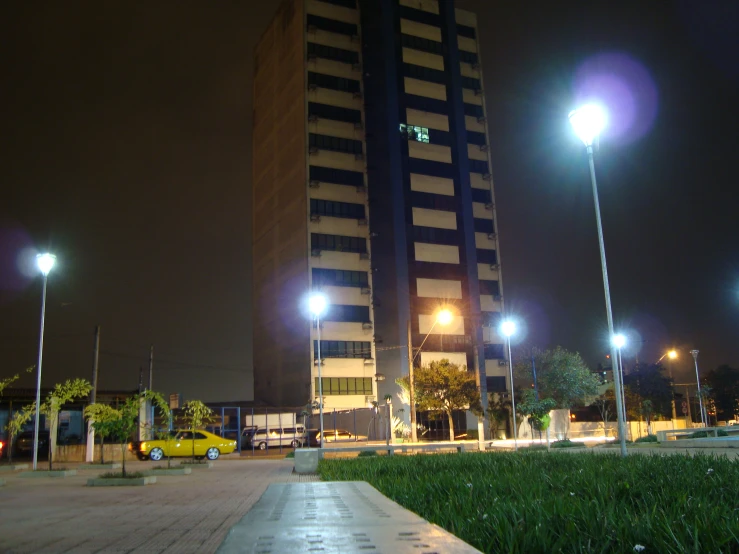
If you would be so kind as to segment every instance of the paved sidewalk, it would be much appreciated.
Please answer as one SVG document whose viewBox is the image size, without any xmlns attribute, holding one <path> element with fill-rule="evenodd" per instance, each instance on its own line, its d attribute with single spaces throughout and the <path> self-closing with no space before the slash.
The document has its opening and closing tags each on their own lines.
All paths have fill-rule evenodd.
<svg viewBox="0 0 739 554">
<path fill-rule="evenodd" d="M 25 479 L 11 473 L 2 473 L 7 485 L 0 488 L 0 552 L 10 554 L 38 552 L 49 553 L 124 553 L 129 552 L 186 554 L 215 552 L 229 530 L 258 500 L 270 484 L 277 483 L 317 480 L 317 476 L 299 476 L 292 473 L 293 460 L 223 460 L 217 461 L 213 468 L 193 470 L 191 475 L 158 477 L 156 484 L 143 487 L 85 487 L 87 479 L 98 476 L 101 470 L 79 470 L 77 476 L 65 478 Z M 132 471 L 154 467 L 153 462 L 130 462 L 126 467 Z M 66 463 L 65 467 L 72 469 L 78 464 Z"/>
</svg>

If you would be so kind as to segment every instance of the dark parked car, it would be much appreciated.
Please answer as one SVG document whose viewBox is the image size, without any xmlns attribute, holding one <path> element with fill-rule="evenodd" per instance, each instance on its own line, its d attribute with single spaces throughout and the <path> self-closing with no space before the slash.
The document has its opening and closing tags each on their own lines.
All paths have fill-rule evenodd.
<svg viewBox="0 0 739 554">
<path fill-rule="evenodd" d="M 15 442 L 15 446 L 16 452 L 20 455 L 32 455 L 34 442 L 34 431 L 26 431 L 19 434 Z M 38 443 L 38 451 L 39 455 L 47 456 L 49 447 L 49 432 L 44 430 L 39 430 Z"/>
</svg>

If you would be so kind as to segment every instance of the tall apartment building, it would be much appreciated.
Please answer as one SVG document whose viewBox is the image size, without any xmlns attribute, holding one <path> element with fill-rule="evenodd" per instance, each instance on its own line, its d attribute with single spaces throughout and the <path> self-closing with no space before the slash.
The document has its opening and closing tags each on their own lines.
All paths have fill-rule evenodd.
<svg viewBox="0 0 739 554">
<path fill-rule="evenodd" d="M 255 57 L 253 158 L 254 232 L 254 366 L 256 398 L 280 406 L 300 406 L 317 397 L 316 328 L 305 308 L 305 298 L 311 290 L 322 290 L 332 305 L 321 322 L 322 377 L 326 409 L 360 407 L 399 390 L 394 379 L 408 373 L 408 321 L 413 348 L 418 349 L 432 328 L 438 308 L 449 307 L 456 316 L 450 326 L 435 326 L 415 364 L 446 358 L 479 372 L 482 390 L 508 390 L 502 338 L 496 332 L 502 304 L 498 245 L 476 17 L 454 7 L 452 0 L 285 0 L 257 46 Z"/>
</svg>

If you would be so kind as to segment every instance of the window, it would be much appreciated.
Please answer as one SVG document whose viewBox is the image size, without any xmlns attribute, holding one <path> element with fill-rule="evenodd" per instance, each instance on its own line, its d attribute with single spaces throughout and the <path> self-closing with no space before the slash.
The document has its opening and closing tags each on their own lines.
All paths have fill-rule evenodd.
<svg viewBox="0 0 739 554">
<path fill-rule="evenodd" d="M 458 35 L 472 39 L 476 39 L 476 32 L 474 27 L 457 24 L 457 31 Z"/>
<path fill-rule="evenodd" d="M 460 61 L 471 64 L 478 64 L 478 57 L 477 53 L 470 52 L 461 50 L 459 50 Z"/>
<path fill-rule="evenodd" d="M 315 233 L 311 233 L 311 248 L 315 250 L 338 251 L 358 253 L 367 253 L 366 239 L 359 237 L 352 237 L 337 235 L 332 235 Z"/>
<path fill-rule="evenodd" d="M 416 277 L 435 279 L 460 280 L 467 278 L 466 268 L 461 265 L 441 263 L 431 262 L 422 262 L 416 260 L 412 262 L 413 274 Z"/>
<path fill-rule="evenodd" d="M 362 154 L 363 149 L 361 141 L 357 140 L 329 136 L 312 133 L 309 133 L 309 146 L 323 150 L 354 154 Z"/>
<path fill-rule="evenodd" d="M 440 16 L 432 13 L 401 5 L 399 7 L 399 13 L 400 17 L 406 19 L 438 27 L 440 26 Z"/>
<path fill-rule="evenodd" d="M 195 432 L 194 437 L 196 440 L 200 440 L 207 439 L 208 437 L 202 433 L 198 432 Z"/>
<path fill-rule="evenodd" d="M 341 218 L 354 219 L 365 219 L 365 207 L 361 204 L 357 204 L 324 200 L 311 198 L 310 205 L 311 215 L 316 215 Z"/>
<path fill-rule="evenodd" d="M 321 354 L 321 358 L 354 358 L 371 359 L 371 343 L 360 341 L 338 341 L 322 340 L 320 346 Z M 318 358 L 318 341 L 314 339 L 314 359 Z"/>
<path fill-rule="evenodd" d="M 444 55 L 444 49 L 442 43 L 428 39 L 411 35 L 402 34 L 401 36 L 402 46 L 413 49 L 426 52 L 440 55 Z"/>
<path fill-rule="evenodd" d="M 473 144 L 482 146 L 486 144 L 486 137 L 484 133 L 471 131 L 467 130 L 467 140 L 468 144 Z"/>
<path fill-rule="evenodd" d="M 418 226 L 411 226 L 412 230 L 412 234 L 414 242 L 420 242 L 434 244 L 455 245 L 459 244 L 458 234 L 456 230 L 443 229 L 430 227 Z"/>
<path fill-rule="evenodd" d="M 464 103 L 464 114 L 468 116 L 477 117 L 475 118 L 480 118 L 484 117 L 483 108 L 481 105 L 479 105 Z"/>
<path fill-rule="evenodd" d="M 473 202 L 478 202 L 487 204 L 492 202 L 492 198 L 490 190 L 472 188 L 471 190 L 472 194 L 472 198 Z"/>
<path fill-rule="evenodd" d="M 483 263 L 492 265 L 497 264 L 497 253 L 495 250 L 483 249 L 477 249 L 476 254 L 478 263 Z"/>
<path fill-rule="evenodd" d="M 408 164 L 409 172 L 451 179 L 455 178 L 454 166 L 451 164 L 418 158 L 408 157 Z"/>
<path fill-rule="evenodd" d="M 454 212 L 457 208 L 457 202 L 455 197 L 430 193 L 415 191 L 411 191 L 411 205 L 415 207 Z"/>
<path fill-rule="evenodd" d="M 342 34 L 350 36 L 357 36 L 358 34 L 357 25 L 343 22 L 311 14 L 307 14 L 307 24 L 310 32 L 310 27 L 314 27 L 325 31 Z"/>
<path fill-rule="evenodd" d="M 353 9 L 357 8 L 356 7 L 356 0 L 321 0 L 323 2 Z"/>
<path fill-rule="evenodd" d="M 439 114 L 448 115 L 448 110 L 446 101 L 410 94 L 405 94 L 405 103 L 407 108 Z"/>
<path fill-rule="evenodd" d="M 409 140 L 414 140 L 425 143 L 429 143 L 429 129 L 424 127 L 413 126 L 402 123 L 399 126 L 401 135 Z"/>
<path fill-rule="evenodd" d="M 313 56 L 330 60 L 341 62 L 348 64 L 359 64 L 359 53 L 352 51 L 320 44 L 309 42 L 307 44 L 307 53 L 309 58 Z"/>
<path fill-rule="evenodd" d="M 485 344 L 484 346 L 485 360 L 494 359 L 504 359 L 504 349 L 503 344 Z"/>
<path fill-rule="evenodd" d="M 368 273 L 360 271 L 342 270 L 332 269 L 312 268 L 312 282 L 314 287 L 319 286 L 336 286 L 359 287 L 368 287 Z"/>
<path fill-rule="evenodd" d="M 470 167 L 470 171 L 476 173 L 487 174 L 489 173 L 487 161 L 475 160 L 470 159 L 469 161 Z"/>
<path fill-rule="evenodd" d="M 439 130 L 433 129 L 429 129 L 429 135 L 430 143 L 433 144 L 447 146 L 451 146 L 452 140 L 452 135 L 450 132 Z"/>
<path fill-rule="evenodd" d="M 490 328 L 496 328 L 500 325 L 501 321 L 501 312 L 482 312 L 482 326 Z"/>
<path fill-rule="evenodd" d="M 486 379 L 486 387 L 488 393 L 501 392 L 506 392 L 506 378 L 501 376 L 487 376 Z"/>
<path fill-rule="evenodd" d="M 315 181 L 359 187 L 364 185 L 364 178 L 362 173 L 352 171 L 311 165 L 309 169 L 309 176 L 310 180 Z"/>
<path fill-rule="evenodd" d="M 323 88 L 352 93 L 360 93 L 360 82 L 356 80 L 322 74 L 308 71 L 308 83 L 311 85 Z"/>
<path fill-rule="evenodd" d="M 363 323 L 370 322 L 369 310 L 368 306 L 345 305 L 333 304 L 328 307 L 326 315 L 322 318 L 326 321 L 343 322 L 359 322 Z"/>
<path fill-rule="evenodd" d="M 480 294 L 497 296 L 500 295 L 499 282 L 494 280 L 480 280 L 479 283 Z"/>
<path fill-rule="evenodd" d="M 475 232 L 486 233 L 493 233 L 494 231 L 493 221 L 488 219 L 474 218 L 474 228 Z"/>
<path fill-rule="evenodd" d="M 403 67 L 404 75 L 411 78 L 442 84 L 446 84 L 446 75 L 443 71 L 407 63 L 403 63 Z"/>
<path fill-rule="evenodd" d="M 326 377 L 321 379 L 322 388 L 319 388 L 319 380 L 315 377 L 315 392 L 317 396 L 321 390 L 324 396 L 333 395 L 372 395 L 372 377 L 346 378 Z"/>
<path fill-rule="evenodd" d="M 317 103 L 309 102 L 308 107 L 308 115 L 320 118 L 351 123 L 361 123 L 362 120 L 360 111 L 352 109 Z"/>
<path fill-rule="evenodd" d="M 476 91 L 481 90 L 481 84 L 479 79 L 465 76 L 462 76 L 461 79 L 462 83 L 462 87 Z"/>
</svg>

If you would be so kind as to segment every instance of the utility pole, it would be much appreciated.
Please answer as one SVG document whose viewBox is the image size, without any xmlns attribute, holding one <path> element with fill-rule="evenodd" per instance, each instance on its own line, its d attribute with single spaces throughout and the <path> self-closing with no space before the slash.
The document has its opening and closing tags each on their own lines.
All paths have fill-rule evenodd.
<svg viewBox="0 0 739 554">
<path fill-rule="evenodd" d="M 153 364 L 154 346 L 152 345 L 150 346 L 149 363 L 149 369 L 148 388 L 149 392 L 153 390 Z"/>
<path fill-rule="evenodd" d="M 96 394 L 98 383 L 98 372 L 99 354 L 100 332 L 101 328 L 99 324 L 95 327 L 94 338 L 93 361 L 92 383 L 89 400 L 89 404 L 94 404 L 96 401 Z M 86 450 L 86 462 L 90 463 L 94 461 L 94 429 L 91 421 L 88 421 L 88 428 Z"/>
<path fill-rule="evenodd" d="M 414 444 L 417 441 L 416 414 L 414 396 L 414 383 L 413 352 L 412 345 L 411 324 L 410 313 L 407 322 L 408 357 L 409 371 L 409 396 L 410 412 L 411 434 L 411 440 Z"/>
</svg>

